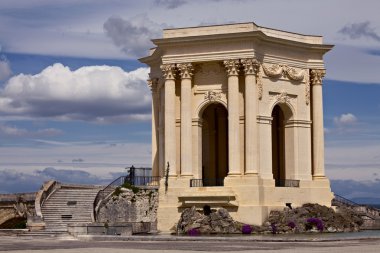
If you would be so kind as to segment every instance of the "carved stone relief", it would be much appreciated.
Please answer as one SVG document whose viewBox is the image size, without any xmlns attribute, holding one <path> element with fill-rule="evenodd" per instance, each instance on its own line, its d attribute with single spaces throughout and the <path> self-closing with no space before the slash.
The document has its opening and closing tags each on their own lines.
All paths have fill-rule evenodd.
<svg viewBox="0 0 380 253">
<path fill-rule="evenodd" d="M 204 97 L 205 100 L 216 101 L 216 100 L 220 100 L 221 98 L 221 92 L 210 91 L 206 91 L 208 92 L 205 92 Z"/>
<path fill-rule="evenodd" d="M 308 72 L 306 72 L 305 75 L 305 97 L 306 105 L 309 105 L 310 103 L 310 81 Z"/>
<path fill-rule="evenodd" d="M 302 69 L 297 69 L 286 65 L 272 64 L 262 64 L 263 69 L 266 76 L 276 78 L 284 77 L 294 81 L 301 81 L 303 80 L 305 75 L 305 71 Z"/>
<path fill-rule="evenodd" d="M 269 100 L 270 100 L 272 105 L 275 104 L 286 104 L 290 105 L 294 108 L 296 108 L 295 104 L 296 102 L 296 97 L 295 95 L 291 95 L 284 91 L 280 92 L 282 93 L 270 93 L 270 97 Z"/>
</svg>

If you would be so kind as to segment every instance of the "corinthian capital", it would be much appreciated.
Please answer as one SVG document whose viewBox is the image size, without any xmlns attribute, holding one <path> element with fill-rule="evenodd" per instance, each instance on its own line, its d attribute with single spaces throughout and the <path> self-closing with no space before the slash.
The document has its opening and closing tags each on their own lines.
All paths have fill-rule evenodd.
<svg viewBox="0 0 380 253">
<path fill-rule="evenodd" d="M 171 79 L 175 79 L 176 72 L 176 68 L 175 64 L 164 64 L 162 65 L 161 66 L 161 71 L 162 69 L 164 79 L 168 80 Z"/>
<path fill-rule="evenodd" d="M 182 64 L 177 64 L 177 66 L 179 70 L 181 78 L 183 79 L 187 78 L 186 79 L 192 78 L 194 69 L 192 63 L 180 63 Z"/>
<path fill-rule="evenodd" d="M 227 72 L 228 76 L 234 75 L 238 75 L 240 63 L 238 59 L 234 59 L 232 60 L 226 60 L 223 62 Z"/>
<path fill-rule="evenodd" d="M 312 85 L 322 85 L 322 80 L 325 75 L 325 70 L 323 69 L 313 69 L 311 70 L 310 71 L 310 81 Z"/>
<path fill-rule="evenodd" d="M 244 69 L 245 74 L 248 75 L 257 75 L 260 67 L 260 63 L 255 59 L 251 58 L 241 59 L 241 63 Z"/>
<path fill-rule="evenodd" d="M 147 80 L 149 88 L 150 88 L 152 92 L 155 92 L 157 89 L 158 84 L 159 80 L 158 78 L 151 78 Z"/>
</svg>

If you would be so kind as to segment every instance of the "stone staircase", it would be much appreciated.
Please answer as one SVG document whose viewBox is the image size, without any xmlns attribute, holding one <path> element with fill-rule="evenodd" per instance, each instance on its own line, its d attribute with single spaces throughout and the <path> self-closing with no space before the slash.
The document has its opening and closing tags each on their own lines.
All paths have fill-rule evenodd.
<svg viewBox="0 0 380 253">
<path fill-rule="evenodd" d="M 88 223 L 92 222 L 93 206 L 97 193 L 101 190 L 101 187 L 97 186 L 71 185 L 63 184 L 50 195 L 43 204 L 41 210 L 46 227 L 45 228 L 46 231 L 62 232 L 66 232 L 68 224 L 79 223 Z"/>
</svg>

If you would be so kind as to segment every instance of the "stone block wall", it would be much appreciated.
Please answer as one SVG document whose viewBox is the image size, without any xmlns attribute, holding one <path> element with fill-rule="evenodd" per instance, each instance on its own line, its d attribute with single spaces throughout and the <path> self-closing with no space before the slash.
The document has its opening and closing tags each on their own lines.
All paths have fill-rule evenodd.
<svg viewBox="0 0 380 253">
<path fill-rule="evenodd" d="M 130 189 L 124 188 L 119 188 L 119 190 L 115 191 L 100 207 L 96 218 L 97 222 L 109 223 L 130 222 L 138 223 L 139 222 L 149 222 L 155 224 L 157 220 L 158 194 L 158 190 L 143 189 L 139 189 L 139 191 L 135 193 Z"/>
</svg>

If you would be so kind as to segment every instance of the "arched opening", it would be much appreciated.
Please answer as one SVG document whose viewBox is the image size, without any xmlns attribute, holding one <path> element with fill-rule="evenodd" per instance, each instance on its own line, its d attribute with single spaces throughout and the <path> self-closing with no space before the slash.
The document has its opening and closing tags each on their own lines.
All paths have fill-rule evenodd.
<svg viewBox="0 0 380 253">
<path fill-rule="evenodd" d="M 10 219 L 1 224 L 0 225 L 0 229 L 24 229 L 26 228 L 26 224 L 27 220 L 25 217 L 14 217 Z"/>
<path fill-rule="evenodd" d="M 224 106 L 220 104 L 211 104 L 203 111 L 202 118 L 203 123 L 202 126 L 202 180 L 203 186 L 222 186 L 224 178 L 227 176 L 228 172 L 228 112 Z"/>
<path fill-rule="evenodd" d="M 285 118 L 284 113 L 279 105 L 276 105 L 272 112 L 272 169 L 273 177 L 275 180 L 275 186 L 281 186 L 285 183 L 286 175 L 285 147 Z"/>
</svg>

